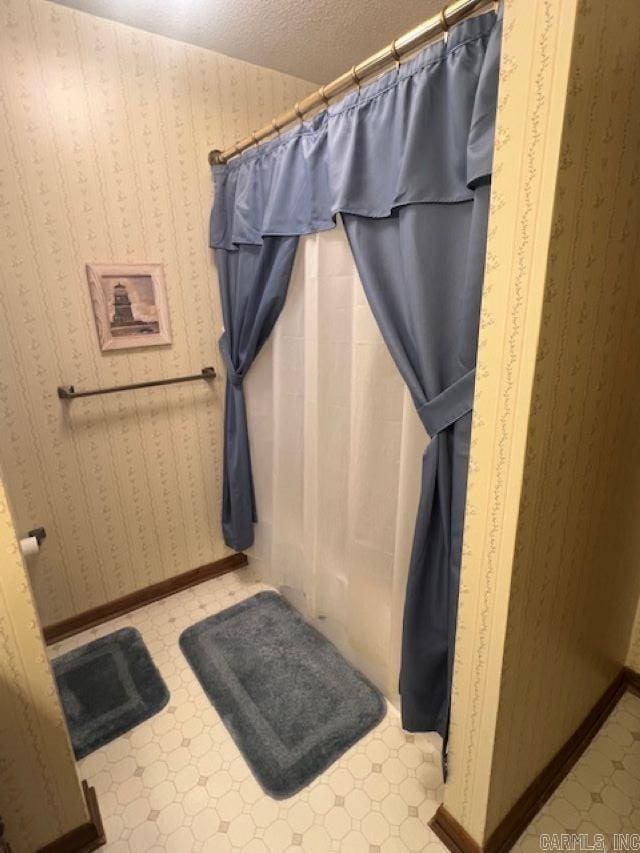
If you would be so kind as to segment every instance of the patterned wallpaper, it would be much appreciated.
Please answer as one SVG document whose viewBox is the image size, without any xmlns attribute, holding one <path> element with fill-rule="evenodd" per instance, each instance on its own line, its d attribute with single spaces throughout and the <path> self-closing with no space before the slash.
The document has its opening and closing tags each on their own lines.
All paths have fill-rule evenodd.
<svg viewBox="0 0 640 853">
<path fill-rule="evenodd" d="M 640 602 L 638 608 L 636 615 L 631 639 L 627 659 L 627 665 L 632 668 L 637 672 L 640 672 Z"/>
<path fill-rule="evenodd" d="M 640 450 L 637 427 L 640 405 L 640 295 L 635 278 L 640 258 L 634 237 L 640 226 L 640 116 L 634 106 L 640 90 L 640 23 L 631 0 L 606 3 L 510 0 L 507 5 L 494 190 L 480 352 L 456 669 L 451 780 L 444 797 L 447 807 L 479 841 L 488 836 L 526 787 L 581 722 L 625 660 L 640 585 L 640 531 L 634 521 L 640 510 Z"/>
<path fill-rule="evenodd" d="M 88 820 L 63 717 L 39 627 L 30 586 L 20 554 L 3 484 L 0 478 L 0 685 L 0 815 L 6 823 L 5 835 L 15 853 L 30 853 Z"/>
<path fill-rule="evenodd" d="M 55 393 L 61 383 L 90 388 L 198 372 L 205 364 L 221 367 L 216 344 L 220 323 L 214 266 L 206 243 L 212 184 L 206 156 L 210 147 L 225 147 L 308 93 L 311 87 L 300 80 L 40 0 L 5 0 L 0 7 L 0 253 L 4 261 L 0 269 L 0 340 L 0 453 L 20 532 L 42 523 L 49 534 L 41 553 L 29 566 L 42 621 L 48 624 L 224 555 L 219 524 L 222 379 L 61 403 Z M 98 348 L 84 266 L 88 262 L 156 262 L 164 264 L 174 343 L 169 347 L 102 353 Z"/>
<path fill-rule="evenodd" d="M 487 825 L 489 833 L 518 795 L 571 735 L 624 663 L 640 588 L 640 435 L 637 430 L 640 414 L 640 292 L 637 279 L 640 251 L 636 236 L 640 229 L 640 112 L 640 21 L 635 0 L 605 3 L 581 3 L 575 34 L 537 359 L 513 575 Z"/>
</svg>

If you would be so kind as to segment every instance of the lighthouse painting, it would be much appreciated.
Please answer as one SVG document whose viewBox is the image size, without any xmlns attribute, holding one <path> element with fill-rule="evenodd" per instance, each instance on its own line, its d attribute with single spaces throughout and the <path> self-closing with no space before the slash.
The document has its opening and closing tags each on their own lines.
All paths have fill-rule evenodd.
<svg viewBox="0 0 640 853">
<path fill-rule="evenodd" d="M 119 265 L 87 264 L 87 272 L 100 346 L 104 350 L 171 344 L 168 310 L 161 265 Z"/>
<path fill-rule="evenodd" d="M 112 332 L 116 333 L 119 330 L 136 322 L 131 307 L 131 301 L 127 287 L 122 281 L 118 281 L 113 287 L 112 293 L 113 301 L 113 313 L 111 323 Z"/>
</svg>

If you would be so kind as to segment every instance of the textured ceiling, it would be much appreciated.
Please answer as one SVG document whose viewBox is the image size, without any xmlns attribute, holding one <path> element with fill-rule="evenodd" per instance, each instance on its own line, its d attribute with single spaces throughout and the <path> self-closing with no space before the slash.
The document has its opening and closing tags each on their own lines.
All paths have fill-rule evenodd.
<svg viewBox="0 0 640 853">
<path fill-rule="evenodd" d="M 222 53 L 318 83 L 329 81 L 439 10 L 446 0 L 310 0 L 175 0 L 53 0 L 67 6 Z"/>
</svg>

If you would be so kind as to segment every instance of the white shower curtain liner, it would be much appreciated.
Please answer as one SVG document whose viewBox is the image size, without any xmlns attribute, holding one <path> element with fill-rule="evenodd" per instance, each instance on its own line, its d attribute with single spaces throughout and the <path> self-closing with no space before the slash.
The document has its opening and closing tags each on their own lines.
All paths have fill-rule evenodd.
<svg viewBox="0 0 640 853">
<path fill-rule="evenodd" d="M 419 492 L 425 433 L 407 389 L 386 347 L 365 297 L 342 225 L 334 230 L 301 237 L 287 300 L 275 329 L 245 380 L 245 387 L 256 498 L 259 514 L 255 543 L 249 554 L 265 581 L 274 585 L 369 678 L 397 705 L 402 615 Z"/>
</svg>

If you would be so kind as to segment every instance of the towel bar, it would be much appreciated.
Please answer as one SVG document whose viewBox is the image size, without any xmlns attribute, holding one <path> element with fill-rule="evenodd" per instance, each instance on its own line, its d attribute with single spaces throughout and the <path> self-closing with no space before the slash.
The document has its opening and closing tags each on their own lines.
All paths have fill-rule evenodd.
<svg viewBox="0 0 640 853">
<path fill-rule="evenodd" d="M 197 374 L 160 380 L 156 380 L 118 386 L 82 391 L 76 391 L 73 385 L 62 386 L 58 386 L 57 391 L 59 399 L 68 400 L 91 396 L 145 388 L 199 380 L 209 380 L 216 377 L 216 373 L 215 368 L 209 366 L 202 368 L 201 373 Z"/>
</svg>

